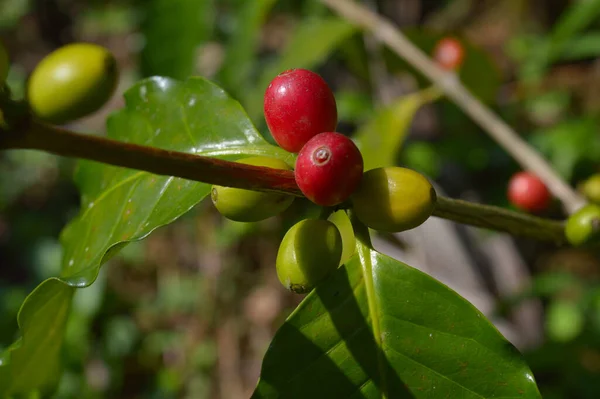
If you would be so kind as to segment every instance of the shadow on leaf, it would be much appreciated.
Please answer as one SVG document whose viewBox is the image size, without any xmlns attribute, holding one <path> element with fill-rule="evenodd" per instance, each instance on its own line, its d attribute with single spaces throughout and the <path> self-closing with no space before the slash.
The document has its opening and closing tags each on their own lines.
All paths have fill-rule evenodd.
<svg viewBox="0 0 600 399">
<path fill-rule="evenodd" d="M 296 398 L 363 398 L 380 397 L 382 391 L 396 398 L 414 398 L 375 342 L 369 319 L 364 280 L 353 273 L 361 273 L 360 268 L 350 273 L 344 265 L 305 299 L 298 309 L 278 331 L 264 359 L 261 379 L 252 398 L 271 398 L 275 397 Z"/>
</svg>

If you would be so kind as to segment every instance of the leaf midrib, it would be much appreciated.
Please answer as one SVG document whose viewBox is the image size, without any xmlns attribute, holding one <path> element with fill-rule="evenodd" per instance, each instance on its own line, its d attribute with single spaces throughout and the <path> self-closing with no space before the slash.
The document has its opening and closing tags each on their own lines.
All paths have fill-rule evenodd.
<svg viewBox="0 0 600 399">
<path fill-rule="evenodd" d="M 388 389 L 387 385 L 385 361 L 382 344 L 381 331 L 381 321 L 379 315 L 378 308 L 379 308 L 374 286 L 372 260 L 371 256 L 372 252 L 371 248 L 359 240 L 357 240 L 357 250 L 362 268 L 363 278 L 365 282 L 367 299 L 369 311 L 371 318 L 374 341 L 377 346 L 376 350 L 377 354 L 377 361 L 380 378 L 380 390 L 382 399 L 386 399 L 388 395 Z"/>
<path fill-rule="evenodd" d="M 478 393 L 473 391 L 470 389 L 435 370 L 426 365 L 421 362 L 416 360 L 386 344 L 387 349 L 401 356 L 410 361 L 423 367 L 428 370 L 432 373 L 444 379 L 457 386 L 474 395 L 479 398 L 486 399 L 485 397 Z"/>
</svg>

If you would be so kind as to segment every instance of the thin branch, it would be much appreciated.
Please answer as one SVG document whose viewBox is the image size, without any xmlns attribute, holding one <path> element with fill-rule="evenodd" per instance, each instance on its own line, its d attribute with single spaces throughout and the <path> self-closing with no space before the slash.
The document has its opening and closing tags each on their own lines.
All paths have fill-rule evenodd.
<svg viewBox="0 0 600 399">
<path fill-rule="evenodd" d="M 174 176 L 205 183 L 249 189 L 257 191 L 270 191 L 283 192 L 298 196 L 303 196 L 296 184 L 293 172 L 229 162 L 215 158 L 127 143 L 96 136 L 75 133 L 52 125 L 32 121 L 27 128 L 18 132 L 10 132 L 5 138 L 0 131 L 0 149 L 36 149 L 67 157 L 80 158 L 117 166 L 146 171 L 159 175 Z"/>
<path fill-rule="evenodd" d="M 544 240 L 553 241 L 557 244 L 561 244 L 565 242 L 564 230 L 564 223 L 559 221 L 555 221 L 488 205 L 483 205 L 461 200 L 438 196 L 438 200 L 433 215 L 460 223 L 495 230 L 503 231 L 518 236 L 524 236 Z"/>
<path fill-rule="evenodd" d="M 530 170 L 541 178 L 555 197 L 561 200 L 566 211 L 570 214 L 585 204 L 585 200 L 563 180 L 543 158 L 520 137 L 513 131 L 511 127 L 497 116 L 466 89 L 454 75 L 443 70 L 430 60 L 428 56 L 413 44 L 389 21 L 379 16 L 360 4 L 347 0 L 320 0 L 347 20 L 369 31 L 410 64 L 421 72 L 439 87 L 477 123 L 520 163 L 524 169 Z"/>
<path fill-rule="evenodd" d="M 128 143 L 101 137 L 75 133 L 52 125 L 31 121 L 27 126 L 21 126 L 22 131 L 0 131 L 0 150 L 15 149 L 29 149 L 40 150 L 62 156 L 86 159 L 116 166 L 141 170 L 160 175 L 174 176 L 200 182 L 260 191 L 275 191 L 301 197 L 303 196 L 296 184 L 293 172 L 269 168 L 259 167 L 202 156 Z M 462 223 L 542 240 L 549 240 L 559 243 L 564 242 L 563 223 L 531 216 L 497 207 L 477 204 L 438 196 L 438 203 L 433 215 Z"/>
</svg>

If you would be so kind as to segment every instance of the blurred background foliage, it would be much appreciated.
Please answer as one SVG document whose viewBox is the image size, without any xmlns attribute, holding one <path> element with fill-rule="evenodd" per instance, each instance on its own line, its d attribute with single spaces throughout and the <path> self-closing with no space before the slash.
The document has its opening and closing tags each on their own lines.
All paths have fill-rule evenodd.
<svg viewBox="0 0 600 399">
<path fill-rule="evenodd" d="M 120 90 L 101 112 L 71 126 L 83 132 L 103 134 L 106 115 L 122 105 L 121 93 L 136 80 L 159 74 L 182 79 L 195 74 L 215 80 L 244 105 L 255 124 L 271 141 L 262 114 L 262 95 L 272 76 L 285 69 L 298 66 L 318 71 L 335 90 L 340 116 L 339 131 L 353 135 L 365 148 L 367 162 L 392 162 L 423 171 L 451 196 L 470 198 L 508 207 L 505 191 L 508 178 L 519 169 L 515 162 L 453 104 L 430 93 L 426 79 L 372 39 L 332 14 L 317 0 L 0 0 L 0 34 L 12 57 L 9 84 L 16 97 L 23 96 L 27 76 L 45 54 L 71 41 L 93 41 L 113 50 L 121 70 Z M 274 260 L 279 240 L 293 221 L 317 211 L 305 201 L 298 201 L 281 217 L 250 225 L 223 220 L 207 200 L 173 224 L 160 229 L 142 242 L 131 244 L 104 268 L 97 283 L 76 293 L 64 349 L 65 370 L 54 398 L 247 398 L 255 386 L 264 352 L 276 329 L 301 299 L 284 291 L 274 274 Z M 547 157 L 563 177 L 576 185 L 600 168 L 600 1 L 535 0 L 367 0 L 362 2 L 393 20 L 421 48 L 429 53 L 438 39 L 449 34 L 460 39 L 466 47 L 466 59 L 460 75 L 465 84 Z M 600 260 L 596 252 L 566 249 L 515 239 L 534 279 L 515 297 L 498 299 L 498 313 L 536 297 L 544 303 L 545 337 L 540 343 L 523 349 L 546 398 L 597 398 L 600 393 Z M 77 212 L 79 199 L 71 178 L 75 161 L 28 150 L 0 153 L 0 348 L 6 347 L 18 336 L 16 316 L 23 299 L 40 281 L 60 273 L 61 248 L 57 240 L 62 228 Z M 377 160 L 378 149 L 385 145 L 398 148 L 395 159 Z M 372 130 L 389 132 L 390 140 L 382 143 L 368 141 Z M 556 204 L 545 216 L 562 217 Z"/>
</svg>

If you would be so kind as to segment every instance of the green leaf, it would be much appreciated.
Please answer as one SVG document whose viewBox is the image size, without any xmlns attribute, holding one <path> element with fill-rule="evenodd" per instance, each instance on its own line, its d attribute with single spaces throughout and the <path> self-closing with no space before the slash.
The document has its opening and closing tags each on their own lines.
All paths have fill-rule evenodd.
<svg viewBox="0 0 600 399">
<path fill-rule="evenodd" d="M 23 337 L 18 340 L 0 356 L 0 398 L 8 395 L 29 393 L 33 390 L 46 391 L 52 389 L 60 374 L 60 352 L 74 289 L 55 278 L 44 281 L 25 299 L 18 316 L 18 322 Z"/>
<path fill-rule="evenodd" d="M 526 49 L 519 74 L 524 81 L 536 82 L 544 75 L 549 64 L 560 59 L 571 60 L 589 56 L 598 49 L 597 45 L 594 41 L 597 35 L 581 40 L 577 35 L 591 23 L 595 21 L 600 13 L 600 0 L 590 0 L 574 2 L 561 17 L 555 25 L 549 35 L 544 37 L 538 36 L 523 38 L 521 48 Z"/>
<path fill-rule="evenodd" d="M 171 222 L 189 210 L 209 193 L 210 185 L 178 178 L 154 175 L 146 172 L 104 165 L 99 163 L 84 161 L 79 164 L 75 178 L 82 194 L 80 215 L 63 231 L 61 238 L 64 248 L 62 277 L 73 286 L 86 286 L 93 282 L 100 266 L 129 241 L 141 239 L 158 227 Z M 192 78 L 183 83 L 165 78 L 152 78 L 136 84 L 125 94 L 126 108 L 112 115 L 108 121 L 108 136 L 115 139 L 166 149 L 231 160 L 235 160 L 249 155 L 264 155 L 276 157 L 288 162 L 292 159 L 290 154 L 265 142 L 248 119 L 241 106 L 216 85 L 202 78 Z"/>
<path fill-rule="evenodd" d="M 566 43 L 575 35 L 597 19 L 600 14 L 600 0 L 588 0 L 582 1 L 574 2 L 561 17 L 554 27 L 549 38 L 549 53 L 551 58 L 558 56 L 565 46 Z"/>
<path fill-rule="evenodd" d="M 254 393 L 253 398 L 502 398 L 540 398 L 533 375 L 519 353 L 475 307 L 447 287 L 424 273 L 360 245 L 357 256 L 309 294 L 278 331 L 264 358 L 260 380 Z"/>
<path fill-rule="evenodd" d="M 141 71 L 143 76 L 153 76 L 157 75 L 183 79 L 194 74 L 197 56 L 197 50 L 200 44 L 210 36 L 214 17 L 214 5 L 212 0 L 181 0 L 177 1 L 167 0 L 147 0 L 142 3 L 143 20 L 140 28 L 145 37 L 145 45 L 141 54 Z"/>
<path fill-rule="evenodd" d="M 594 58 L 600 56 L 600 32 L 591 32 L 586 34 L 582 34 L 572 39 L 566 44 L 557 58 L 564 60 L 574 61 L 589 58 Z"/>
<path fill-rule="evenodd" d="M 7 30 L 12 28 L 16 25 L 18 25 L 24 15 L 25 15 L 31 10 L 32 6 L 32 0 L 5 0 L 0 2 L 0 28 Z"/>
<path fill-rule="evenodd" d="M 238 2 L 237 7 L 238 10 L 235 16 L 234 27 L 234 31 L 226 46 L 226 54 L 222 69 L 220 73 L 220 79 L 226 88 L 232 91 L 234 95 L 244 93 L 249 87 L 253 86 L 251 76 L 254 54 L 260 38 L 261 29 L 268 13 L 277 0 L 261 0 L 249 1 L 243 0 Z"/>
<path fill-rule="evenodd" d="M 309 68 L 322 62 L 343 41 L 356 31 L 356 28 L 347 21 L 333 17 L 309 19 L 301 23 L 295 30 L 289 42 L 282 53 L 280 58 L 269 66 L 263 74 L 261 80 L 261 89 L 265 89 L 274 76 L 284 70 L 292 68 Z"/>
<path fill-rule="evenodd" d="M 368 122 L 359 129 L 355 136 L 355 140 L 363 155 L 365 171 L 380 167 L 394 166 L 397 154 L 408 132 L 415 114 L 420 107 L 440 97 L 441 93 L 435 88 L 431 88 L 399 98 L 392 103 L 379 109 Z"/>
<path fill-rule="evenodd" d="M 323 62 L 331 53 L 339 45 L 357 30 L 354 26 L 342 19 L 331 17 L 326 18 L 309 19 L 299 24 L 295 30 L 289 42 L 278 59 L 267 66 L 258 81 L 257 87 L 246 102 L 248 113 L 253 119 L 258 117 L 262 109 L 262 99 L 265 91 L 271 80 L 282 71 L 293 68 L 304 68 L 309 69 Z"/>
<path fill-rule="evenodd" d="M 597 122 L 593 119 L 572 119 L 543 130 L 532 136 L 531 141 L 534 146 L 545 156 L 549 159 L 554 168 L 566 179 L 570 180 L 574 175 L 578 167 L 592 172 L 597 164 L 597 160 L 600 159 L 600 137 L 597 132 Z"/>
<path fill-rule="evenodd" d="M 88 161 L 81 161 L 76 169 L 75 179 L 81 191 L 81 212 L 63 231 L 61 238 L 64 249 L 62 279 L 51 279 L 41 284 L 25 302 L 19 316 L 24 341 L 18 341 L 0 360 L 0 392 L 25 393 L 36 388 L 45 389 L 53 384 L 58 376 L 59 353 L 64 333 L 64 325 L 74 288 L 88 286 L 96 279 L 100 266 L 131 241 L 142 239 L 155 229 L 176 219 L 206 197 L 211 185 L 167 176 L 158 176 L 145 172 L 110 166 Z M 228 96 L 221 88 L 202 78 L 195 78 L 182 82 L 164 78 L 151 78 L 137 84 L 125 93 L 126 107 L 112 115 L 108 121 L 108 136 L 122 141 L 231 160 L 250 155 L 265 155 L 279 158 L 289 163 L 294 159 L 292 155 L 277 147 L 268 144 L 258 133 L 239 104 Z"/>
</svg>

